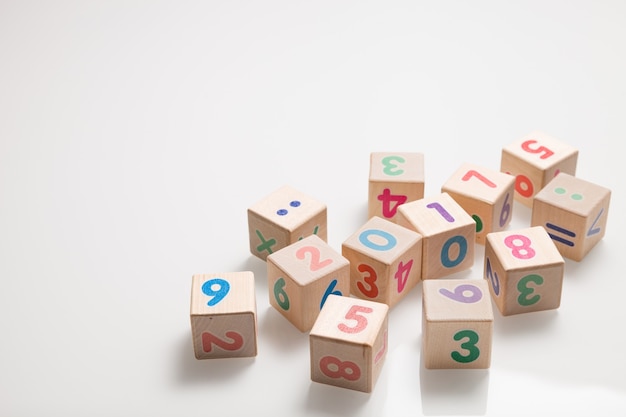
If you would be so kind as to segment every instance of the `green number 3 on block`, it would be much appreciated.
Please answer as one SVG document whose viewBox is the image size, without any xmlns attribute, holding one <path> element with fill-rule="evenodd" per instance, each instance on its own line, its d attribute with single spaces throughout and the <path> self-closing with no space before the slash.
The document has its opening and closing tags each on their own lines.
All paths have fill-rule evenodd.
<svg viewBox="0 0 626 417">
<path fill-rule="evenodd" d="M 465 338 L 469 339 L 460 345 L 460 347 L 468 351 L 467 355 L 463 355 L 457 351 L 451 352 L 451 356 L 456 362 L 463 363 L 469 363 L 475 361 L 480 355 L 480 351 L 476 345 L 479 339 L 478 335 L 475 331 L 469 330 L 461 330 L 454 335 L 454 340 L 459 341 Z"/>
</svg>

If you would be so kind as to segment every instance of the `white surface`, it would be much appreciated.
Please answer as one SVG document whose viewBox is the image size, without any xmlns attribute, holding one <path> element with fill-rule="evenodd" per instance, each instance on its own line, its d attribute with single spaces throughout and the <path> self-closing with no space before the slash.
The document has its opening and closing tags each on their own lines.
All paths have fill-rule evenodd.
<svg viewBox="0 0 626 417">
<path fill-rule="evenodd" d="M 614 148 L 626 137 L 626 3 L 619 1 L 434 2 L 294 1 L 2 1 L 0 9 L 0 416 L 109 416 L 344 415 L 367 416 L 432 415 L 613 415 L 626 410 L 624 280 L 624 160 Z M 579 148 L 578 176 L 613 190 L 606 237 L 581 263 L 567 261 L 561 309 L 505 318 L 496 313 L 492 366 L 488 371 L 424 371 L 420 362 L 421 289 L 416 289 L 390 313 L 389 356 L 372 395 L 313 383 L 309 380 L 308 339 L 269 306 L 265 264 L 248 253 L 246 208 L 287 182 L 328 204 L 329 243 L 336 248 L 365 221 L 369 153 L 373 151 L 416 151 L 425 153 L 426 194 L 433 194 L 463 161 L 498 168 L 501 147 L 536 128 Z M 256 274 L 260 351 L 256 359 L 196 361 L 192 351 L 189 320 L 190 285 L 192 273 L 249 270 Z M 531 211 L 516 204 L 511 228 L 527 226 Z M 480 277 L 484 247 L 478 247 L 475 266 L 458 277 Z"/>
</svg>

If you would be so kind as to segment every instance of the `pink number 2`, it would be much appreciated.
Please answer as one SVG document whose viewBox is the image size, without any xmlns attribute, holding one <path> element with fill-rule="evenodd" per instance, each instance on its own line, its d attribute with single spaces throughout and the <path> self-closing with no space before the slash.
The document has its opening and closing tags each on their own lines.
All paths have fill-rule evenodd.
<svg viewBox="0 0 626 417">
<path fill-rule="evenodd" d="M 319 249 L 313 246 L 302 246 L 296 253 L 296 257 L 301 260 L 304 260 L 306 256 L 306 252 L 311 254 L 310 271 L 316 271 L 333 263 L 332 259 L 326 259 L 320 262 L 320 253 Z"/>
</svg>

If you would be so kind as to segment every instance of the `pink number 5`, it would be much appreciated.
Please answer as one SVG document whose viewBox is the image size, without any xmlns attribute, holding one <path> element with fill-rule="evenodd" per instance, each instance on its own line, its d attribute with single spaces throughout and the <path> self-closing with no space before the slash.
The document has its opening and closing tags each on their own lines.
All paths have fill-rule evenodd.
<svg viewBox="0 0 626 417">
<path fill-rule="evenodd" d="M 357 305 L 353 305 L 346 314 L 345 318 L 350 320 L 354 320 L 358 323 L 353 327 L 350 327 L 343 323 L 338 323 L 338 329 L 346 333 L 356 333 L 360 332 L 366 328 L 368 323 L 367 318 L 358 313 L 372 313 L 373 309 L 369 307 L 361 306 Z"/>
</svg>

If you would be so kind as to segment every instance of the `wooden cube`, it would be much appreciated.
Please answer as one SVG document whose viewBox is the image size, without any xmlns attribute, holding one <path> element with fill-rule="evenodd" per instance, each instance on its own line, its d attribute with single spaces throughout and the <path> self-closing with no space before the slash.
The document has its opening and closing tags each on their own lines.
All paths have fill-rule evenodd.
<svg viewBox="0 0 626 417">
<path fill-rule="evenodd" d="M 543 226 L 551 237 L 560 253 L 565 257 L 580 262 L 586 255 L 605 235 L 611 191 L 606 188 L 567 174 L 561 173 L 546 185 L 535 197 L 532 209 L 531 226 Z"/>
<path fill-rule="evenodd" d="M 515 187 L 515 178 L 511 175 L 473 164 L 465 163 L 442 185 L 441 191 L 446 192 L 476 221 L 476 243 L 484 244 L 487 233 L 504 230 L 510 222 L 512 216 Z"/>
<path fill-rule="evenodd" d="M 516 179 L 515 188 L 515 199 L 528 207 L 532 207 L 533 197 L 556 175 L 561 172 L 575 175 L 578 155 L 577 149 L 561 141 L 542 132 L 535 131 L 502 148 L 500 171 L 513 175 Z"/>
<path fill-rule="evenodd" d="M 482 279 L 444 279 L 423 281 L 422 310 L 422 353 L 424 366 L 428 369 L 483 369 L 490 368 L 494 315 L 486 281 Z"/>
<path fill-rule="evenodd" d="M 489 284 L 491 296 L 502 315 L 506 316 L 511 315 L 551 309 L 557 309 L 560 305 L 565 263 L 559 252 L 545 230 L 539 226 L 510 231 L 496 232 L 488 234 L 485 249 L 484 277 Z"/>
<path fill-rule="evenodd" d="M 388 349 L 388 308 L 386 304 L 344 296 L 330 295 L 320 313 L 309 335 L 311 380 L 315 382 L 336 386 L 369 393 L 373 391 L 376 382 L 381 372 Z"/>
<path fill-rule="evenodd" d="M 322 240 L 327 241 L 327 210 L 326 205 L 299 191 L 287 185 L 278 189 L 248 209 L 248 222 L 250 249 L 251 253 L 265 261 L 267 256 L 303 238 L 312 234 L 319 236 Z"/>
<path fill-rule="evenodd" d="M 372 152 L 370 156 L 370 166 L 368 200 L 368 218 L 375 216 L 394 221 L 398 208 L 401 204 L 423 198 L 424 194 L 424 156 L 420 153 L 404 153 Z"/>
<path fill-rule="evenodd" d="M 252 357 L 257 355 L 257 319 L 254 276 L 251 271 L 235 272 L 200 274 L 193 275 L 192 281 L 190 315 L 193 345 L 196 359 L 206 359 L 236 357 Z"/>
<path fill-rule="evenodd" d="M 350 263 L 350 293 L 356 297 L 384 303 L 391 307 L 395 306 L 413 288 L 421 281 L 422 247 L 422 238 L 420 234 L 400 226 L 388 220 L 374 216 L 343 242 L 342 247 L 342 254 Z"/>
<path fill-rule="evenodd" d="M 474 219 L 446 192 L 440 194 L 405 204 L 400 207 L 396 223 L 417 232 L 423 236 L 422 275 L 423 280 L 443 277 L 470 268 L 474 262 L 474 253 L 476 236 L 476 224 Z"/>
<path fill-rule="evenodd" d="M 343 295 L 348 295 L 350 290 L 350 269 L 348 260 L 330 246 L 317 235 L 311 235 L 267 256 L 267 274 L 270 304 L 302 332 L 309 331 L 313 325 L 323 305 L 330 294 Z"/>
</svg>

